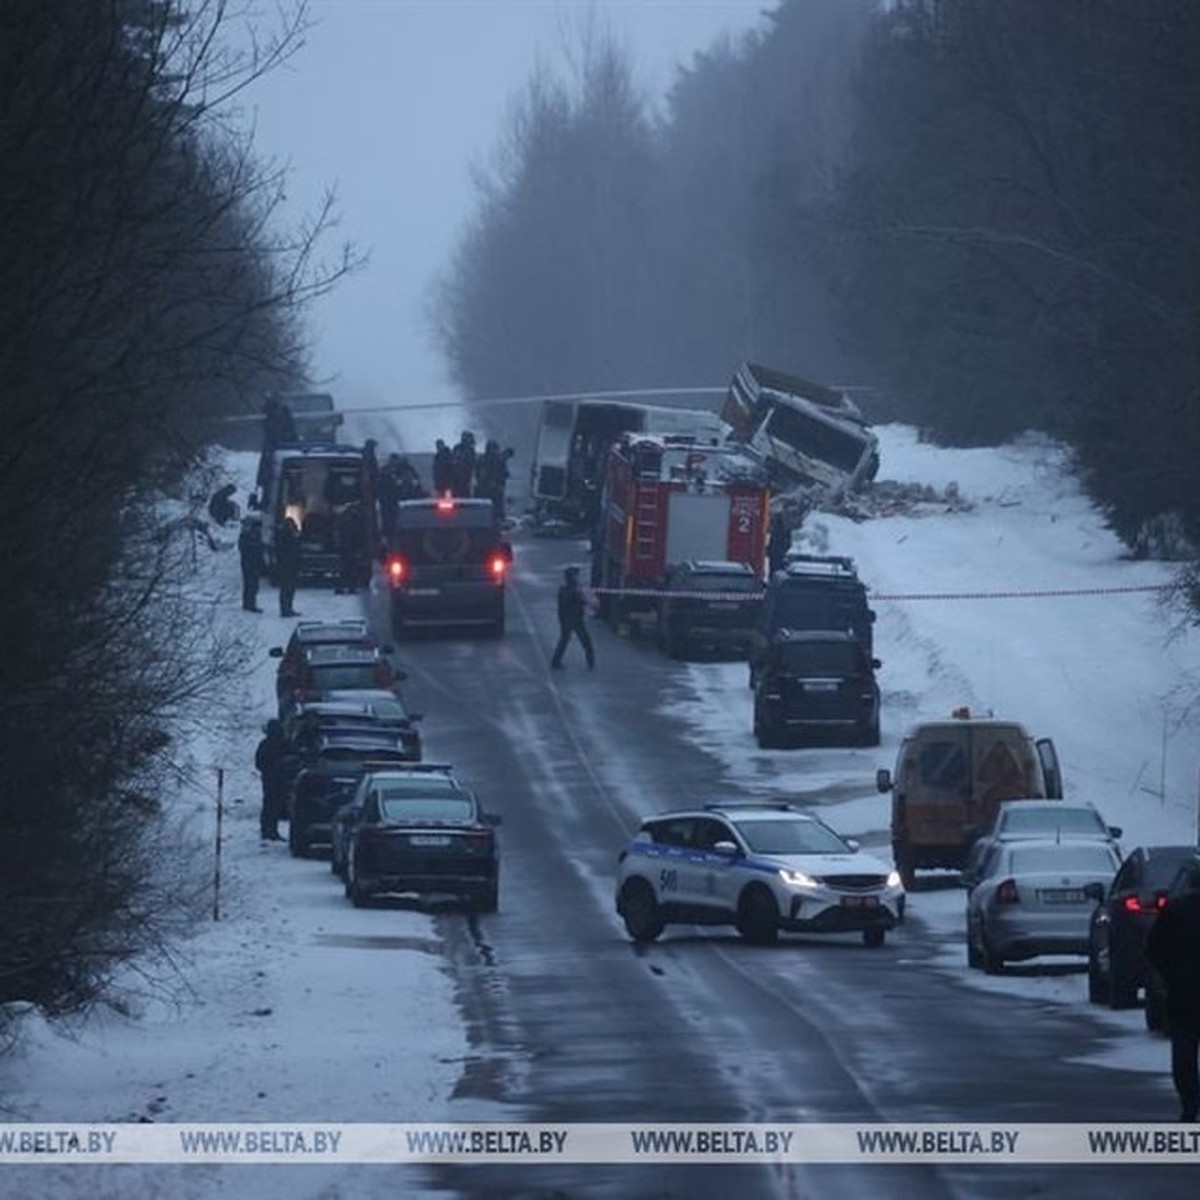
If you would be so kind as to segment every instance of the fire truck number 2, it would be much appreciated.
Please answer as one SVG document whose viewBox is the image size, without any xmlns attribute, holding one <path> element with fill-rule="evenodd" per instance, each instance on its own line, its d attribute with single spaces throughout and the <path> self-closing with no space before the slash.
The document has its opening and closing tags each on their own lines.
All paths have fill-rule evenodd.
<svg viewBox="0 0 1200 1200">
<path fill-rule="evenodd" d="M 733 516 L 735 520 L 737 533 L 741 535 L 750 535 L 754 528 L 756 516 L 756 508 L 753 501 L 747 498 L 735 501 L 733 508 Z"/>
</svg>

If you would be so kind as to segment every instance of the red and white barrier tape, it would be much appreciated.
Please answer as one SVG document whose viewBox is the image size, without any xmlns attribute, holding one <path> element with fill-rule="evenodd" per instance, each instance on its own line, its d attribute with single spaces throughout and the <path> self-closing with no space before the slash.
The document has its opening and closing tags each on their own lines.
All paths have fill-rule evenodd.
<svg viewBox="0 0 1200 1200">
<path fill-rule="evenodd" d="M 921 593 L 875 593 L 868 590 L 867 597 L 873 601 L 906 602 L 911 601 L 951 601 L 1072 597 L 1142 593 L 1159 593 L 1173 590 L 1174 584 L 1134 585 L 1089 588 L 1023 589 L 969 592 Z M 750 601 L 763 599 L 765 593 L 733 592 L 669 591 L 664 589 L 595 587 L 587 589 L 592 594 L 644 598 L 697 599 L 716 601 Z"/>
</svg>

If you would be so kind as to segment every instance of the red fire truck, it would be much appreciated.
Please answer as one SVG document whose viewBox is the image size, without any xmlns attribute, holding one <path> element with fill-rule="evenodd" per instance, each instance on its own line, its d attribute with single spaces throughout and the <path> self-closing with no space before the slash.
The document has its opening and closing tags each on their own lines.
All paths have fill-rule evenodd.
<svg viewBox="0 0 1200 1200">
<path fill-rule="evenodd" d="M 592 584 L 597 593 L 602 614 L 612 622 L 657 610 L 658 598 L 653 594 L 663 587 L 669 568 L 692 559 L 745 562 L 761 577 L 764 566 L 770 492 L 760 466 L 737 450 L 702 444 L 687 436 L 625 434 L 608 450 L 600 518 L 593 545 Z"/>
</svg>

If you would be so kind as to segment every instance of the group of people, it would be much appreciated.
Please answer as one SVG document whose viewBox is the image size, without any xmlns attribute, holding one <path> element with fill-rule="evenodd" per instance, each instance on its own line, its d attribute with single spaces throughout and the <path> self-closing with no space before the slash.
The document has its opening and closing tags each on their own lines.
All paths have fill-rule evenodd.
<svg viewBox="0 0 1200 1200">
<path fill-rule="evenodd" d="M 436 440 L 432 469 L 435 494 L 467 498 L 473 497 L 491 499 L 499 520 L 505 519 L 505 496 L 509 475 L 508 462 L 514 453 L 511 448 L 502 449 L 496 440 L 489 438 L 482 453 L 477 452 L 475 436 L 471 431 L 463 431 L 458 443 L 451 447 L 441 438 Z"/>
<path fill-rule="evenodd" d="M 299 582 L 301 563 L 301 534 L 294 520 L 286 518 L 276 526 L 274 545 L 274 567 L 278 588 L 280 617 L 294 617 L 299 615 L 294 609 L 295 592 Z M 242 585 L 242 607 L 244 611 L 258 613 L 264 611 L 258 604 L 258 591 L 265 568 L 265 552 L 261 513 L 251 511 L 242 521 L 237 544 L 238 548 Z"/>
</svg>

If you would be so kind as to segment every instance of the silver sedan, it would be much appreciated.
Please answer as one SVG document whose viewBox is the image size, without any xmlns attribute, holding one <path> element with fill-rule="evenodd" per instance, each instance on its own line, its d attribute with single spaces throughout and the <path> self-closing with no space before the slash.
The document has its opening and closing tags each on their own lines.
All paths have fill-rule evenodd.
<svg viewBox="0 0 1200 1200">
<path fill-rule="evenodd" d="M 1006 961 L 1020 961 L 1046 954 L 1087 955 L 1090 923 L 1097 884 L 1107 890 L 1121 862 L 1115 848 L 1103 842 L 1062 840 L 1027 840 L 994 846 L 985 861 L 967 903 L 967 936 L 968 966 L 998 974 Z"/>
</svg>

